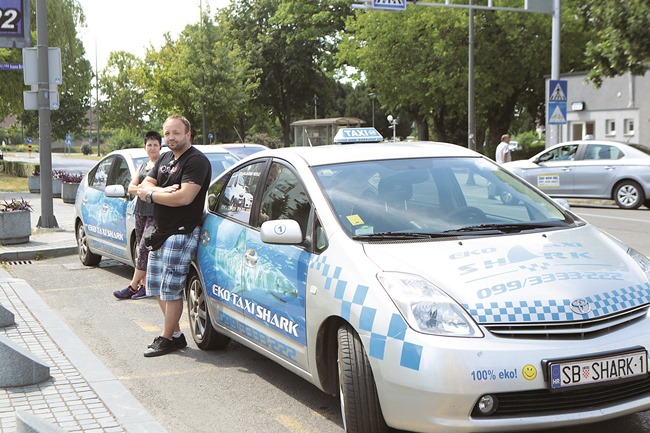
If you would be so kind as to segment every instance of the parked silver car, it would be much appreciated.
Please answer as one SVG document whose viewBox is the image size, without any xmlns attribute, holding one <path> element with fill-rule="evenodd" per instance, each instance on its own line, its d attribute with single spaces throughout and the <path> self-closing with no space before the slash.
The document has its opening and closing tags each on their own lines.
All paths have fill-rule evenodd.
<svg viewBox="0 0 650 433">
<path fill-rule="evenodd" d="M 547 149 L 527 160 L 514 161 L 503 164 L 505 168 L 519 175 L 552 197 L 571 198 L 613 199 L 621 209 L 636 209 L 643 205 L 650 207 L 650 148 L 636 144 L 626 144 L 614 141 L 582 140 L 562 143 Z M 504 202 L 511 200 L 511 196 L 501 197 Z"/>
</svg>

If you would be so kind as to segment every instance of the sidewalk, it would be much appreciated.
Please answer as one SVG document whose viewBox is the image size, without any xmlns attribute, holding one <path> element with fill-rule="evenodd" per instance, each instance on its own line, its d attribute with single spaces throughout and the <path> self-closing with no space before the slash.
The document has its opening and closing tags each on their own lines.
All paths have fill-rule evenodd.
<svg viewBox="0 0 650 433">
<path fill-rule="evenodd" d="M 36 229 L 41 213 L 40 194 L 0 192 L 0 200 L 23 197 L 32 204 L 34 211 L 31 216 L 33 231 L 28 243 L 16 245 L 0 246 L 0 305 L 15 315 L 15 324 L 0 329 L 0 335 L 32 353 L 50 368 L 50 379 L 31 386 L 8 388 L 0 388 L 0 432 L 12 433 L 17 431 L 16 411 L 28 412 L 67 432 L 94 432 L 125 433 L 166 432 L 163 428 L 54 312 L 45 303 L 29 284 L 23 280 L 12 278 L 1 266 L 1 262 L 32 260 L 41 257 L 51 257 L 76 254 L 76 243 L 74 229 L 74 205 L 65 203 L 59 198 L 53 198 L 53 212 L 59 227 L 52 229 Z M 4 365 L 0 359 L 0 369 Z"/>
</svg>

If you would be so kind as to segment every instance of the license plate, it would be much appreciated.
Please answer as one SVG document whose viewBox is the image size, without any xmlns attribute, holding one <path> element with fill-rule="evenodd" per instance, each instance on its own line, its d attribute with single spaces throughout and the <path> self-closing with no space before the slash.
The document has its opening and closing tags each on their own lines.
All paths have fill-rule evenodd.
<svg viewBox="0 0 650 433">
<path fill-rule="evenodd" d="M 646 349 L 630 352 L 586 359 L 557 361 L 549 363 L 551 389 L 560 389 L 621 380 L 647 375 L 648 371 L 648 358 Z"/>
</svg>

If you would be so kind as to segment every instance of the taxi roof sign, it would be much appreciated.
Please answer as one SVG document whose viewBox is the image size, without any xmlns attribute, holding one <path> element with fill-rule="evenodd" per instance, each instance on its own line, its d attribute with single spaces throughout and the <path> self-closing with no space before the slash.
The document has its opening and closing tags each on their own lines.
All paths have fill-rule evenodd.
<svg viewBox="0 0 650 433">
<path fill-rule="evenodd" d="M 366 143 L 374 143 L 381 142 L 385 139 L 374 127 L 362 127 L 360 128 L 343 128 L 338 131 L 335 136 L 333 142 L 337 144 Z"/>
</svg>

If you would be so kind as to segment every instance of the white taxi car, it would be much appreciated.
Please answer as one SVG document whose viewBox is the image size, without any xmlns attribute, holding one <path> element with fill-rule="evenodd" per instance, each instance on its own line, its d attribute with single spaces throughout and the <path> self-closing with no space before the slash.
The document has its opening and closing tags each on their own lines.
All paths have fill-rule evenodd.
<svg viewBox="0 0 650 433">
<path fill-rule="evenodd" d="M 80 261 L 87 266 L 97 265 L 103 256 L 134 267 L 136 254 L 136 242 L 134 214 L 135 201 L 133 196 L 128 193 L 128 186 L 140 167 L 149 158 L 144 148 L 133 148 L 113 151 L 100 160 L 88 173 L 80 183 L 75 202 L 75 231 Z M 240 159 L 218 145 L 194 145 L 210 159 L 213 179 Z M 161 151 L 165 152 L 169 149 L 164 147 Z"/>
<path fill-rule="evenodd" d="M 479 154 L 453 144 L 412 142 L 288 148 L 262 151 L 228 169 L 210 185 L 198 253 L 187 283 L 187 307 L 193 338 L 200 349 L 224 348 L 231 338 L 254 349 L 328 393 L 339 396 L 346 432 L 382 433 L 390 427 L 415 432 L 493 432 L 518 431 L 592 422 L 650 409 L 650 379 L 648 375 L 648 349 L 650 345 L 650 260 L 570 212 L 524 181 Z M 253 196 L 251 207 L 232 207 L 225 191 L 233 177 L 245 185 Z M 517 197 L 517 204 L 508 205 L 486 198 L 488 182 Z"/>
</svg>

